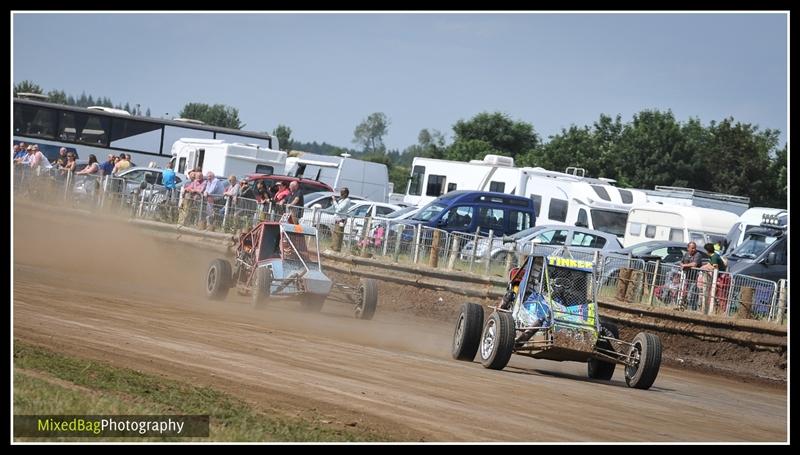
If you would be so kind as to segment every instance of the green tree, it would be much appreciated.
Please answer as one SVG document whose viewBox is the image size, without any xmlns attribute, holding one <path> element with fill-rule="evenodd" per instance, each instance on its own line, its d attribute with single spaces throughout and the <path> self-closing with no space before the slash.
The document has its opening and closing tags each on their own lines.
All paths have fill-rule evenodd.
<svg viewBox="0 0 800 455">
<path fill-rule="evenodd" d="M 290 127 L 280 124 L 273 130 L 273 135 L 278 138 L 280 150 L 288 151 L 292 149 L 292 142 L 291 138 L 292 130 Z"/>
<path fill-rule="evenodd" d="M 28 80 L 24 80 L 14 86 L 14 97 L 19 93 L 30 93 L 43 94 L 42 88 L 38 85 Z"/>
<path fill-rule="evenodd" d="M 207 124 L 222 127 L 237 129 L 241 129 L 246 125 L 241 123 L 238 114 L 238 109 L 220 104 L 216 104 L 212 106 L 204 103 L 187 103 L 179 113 L 179 117 L 203 121 Z"/>
<path fill-rule="evenodd" d="M 445 141 L 444 137 L 440 131 L 436 130 L 429 131 L 428 129 L 422 129 L 418 136 L 418 143 L 421 149 L 422 156 L 438 159 L 444 158 L 446 151 Z"/>
<path fill-rule="evenodd" d="M 708 179 L 714 182 L 713 189 L 720 192 L 751 197 L 751 205 L 766 205 L 770 203 L 780 203 L 785 197 L 785 185 L 782 193 L 779 186 L 781 163 L 776 149 L 780 132 L 776 130 L 759 131 L 758 126 L 737 122 L 732 118 L 727 118 L 718 123 L 712 122 L 708 129 L 711 137 L 710 143 L 703 157 L 703 164 L 708 173 Z"/>
<path fill-rule="evenodd" d="M 48 101 L 52 103 L 63 104 L 65 105 L 69 103 L 66 95 L 64 91 L 52 90 L 47 93 Z"/>
<path fill-rule="evenodd" d="M 447 153 L 450 158 L 460 157 L 465 160 L 482 158 L 478 155 L 468 155 L 472 153 L 482 153 L 486 150 L 492 150 L 497 153 L 515 158 L 519 155 L 523 155 L 536 148 L 539 142 L 539 138 L 530 123 L 512 121 L 506 114 L 498 112 L 491 113 L 483 112 L 467 121 L 459 120 L 453 127 L 455 135 L 454 141 Z M 488 148 L 482 144 L 487 144 Z"/>
<path fill-rule="evenodd" d="M 390 120 L 384 113 L 377 112 L 370 115 L 355 128 L 354 133 L 354 138 L 352 142 L 362 146 L 364 153 L 379 151 L 385 151 L 385 147 L 382 139 L 387 133 Z"/>
</svg>

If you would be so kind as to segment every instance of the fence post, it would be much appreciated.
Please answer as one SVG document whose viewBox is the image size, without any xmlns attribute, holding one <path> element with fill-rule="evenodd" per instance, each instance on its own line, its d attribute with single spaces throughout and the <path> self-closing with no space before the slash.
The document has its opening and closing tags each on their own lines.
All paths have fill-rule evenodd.
<svg viewBox="0 0 800 455">
<path fill-rule="evenodd" d="M 655 264 L 655 268 L 652 279 L 650 290 L 650 294 L 648 300 L 648 304 L 652 307 L 654 303 L 654 292 L 656 285 L 657 279 L 660 269 L 660 259 L 658 259 Z"/>
<path fill-rule="evenodd" d="M 429 266 L 433 268 L 437 268 L 438 266 L 439 253 L 440 249 L 441 231 L 437 229 L 433 231 L 429 262 Z"/>
<path fill-rule="evenodd" d="M 485 267 L 485 271 L 484 275 L 488 277 L 491 264 L 491 253 L 493 245 L 493 231 L 491 228 L 489 231 L 487 250 L 486 248 L 485 259 L 486 263 Z M 477 244 L 476 246 L 475 248 L 477 248 Z"/>
<path fill-rule="evenodd" d="M 478 246 L 478 244 L 480 228 L 477 228 L 473 238 L 473 246 L 471 255 L 470 260 L 469 271 L 471 274 L 476 257 L 476 253 Z"/>
<path fill-rule="evenodd" d="M 363 245 L 361 249 L 360 256 L 363 257 L 368 257 L 369 247 L 369 233 L 371 229 L 371 217 L 365 217 L 363 228 L 361 245 Z"/>
<path fill-rule="evenodd" d="M 419 255 L 419 251 L 421 239 L 421 231 L 422 225 L 418 223 L 415 227 L 415 245 L 413 261 L 414 265 L 418 263 Z"/>
<path fill-rule="evenodd" d="M 451 233 L 452 243 L 450 251 L 450 256 L 447 267 L 448 270 L 453 270 L 457 259 L 459 243 L 460 243 L 460 236 Z"/>
<path fill-rule="evenodd" d="M 382 256 L 385 257 L 387 253 L 389 236 L 389 232 L 391 231 L 391 222 L 387 220 L 386 223 L 386 228 L 384 231 L 382 241 L 383 248 L 382 249 Z"/>
<path fill-rule="evenodd" d="M 717 301 L 716 295 L 717 289 L 717 282 L 719 271 L 717 268 L 714 268 L 711 279 L 710 293 L 707 298 L 706 307 L 706 314 L 709 315 L 713 314 Z"/>
<path fill-rule="evenodd" d="M 505 265 L 505 276 L 508 276 L 508 274 L 512 267 L 512 260 L 515 254 L 516 250 L 516 242 L 514 242 L 514 246 L 512 252 L 510 252 L 504 257 L 506 258 Z"/>
<path fill-rule="evenodd" d="M 402 224 L 402 229 L 396 233 L 395 244 L 394 249 L 393 260 L 394 264 L 398 262 L 399 258 L 400 247 L 402 239 L 402 235 L 408 225 Z"/>
<path fill-rule="evenodd" d="M 226 198 L 225 196 L 225 203 L 222 222 L 223 230 L 227 230 L 227 220 L 228 216 L 231 197 L 227 196 Z"/>
<path fill-rule="evenodd" d="M 783 279 L 779 281 L 778 294 L 778 309 L 779 313 L 777 318 L 778 324 L 783 324 L 784 320 L 785 311 L 787 302 L 787 280 Z"/>
</svg>

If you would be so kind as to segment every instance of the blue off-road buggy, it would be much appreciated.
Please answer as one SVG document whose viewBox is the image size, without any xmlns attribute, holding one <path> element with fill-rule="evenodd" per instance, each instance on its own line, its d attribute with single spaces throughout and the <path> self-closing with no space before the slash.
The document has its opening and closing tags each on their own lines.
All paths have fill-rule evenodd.
<svg viewBox="0 0 800 455">
<path fill-rule="evenodd" d="M 312 227 L 289 223 L 263 221 L 239 236 L 236 246 L 234 267 L 225 259 L 216 259 L 211 262 L 206 274 L 205 288 L 207 297 L 213 300 L 224 300 L 231 288 L 235 287 L 239 295 L 251 295 L 252 305 L 257 309 L 263 309 L 272 298 L 288 298 L 299 300 L 302 307 L 310 311 L 320 311 L 326 300 L 337 301 L 354 304 L 354 316 L 359 319 L 372 319 L 377 306 L 378 289 L 376 280 L 361 278 L 358 288 L 334 282 L 322 272 L 317 231 Z"/>
<path fill-rule="evenodd" d="M 456 324 L 452 347 L 452 355 L 456 360 L 472 361 L 478 352 L 484 367 L 501 371 L 508 363 L 512 353 L 547 360 L 587 362 L 589 378 L 611 380 L 617 363 L 625 366 L 625 381 L 632 388 L 647 389 L 654 383 L 660 367 L 662 348 L 660 339 L 654 334 L 639 332 L 630 343 L 619 339 L 619 331 L 615 324 L 599 319 L 592 262 L 554 256 L 530 256 L 522 267 L 511 271 L 506 294 L 485 323 L 483 306 L 466 302 L 462 307 Z"/>
</svg>

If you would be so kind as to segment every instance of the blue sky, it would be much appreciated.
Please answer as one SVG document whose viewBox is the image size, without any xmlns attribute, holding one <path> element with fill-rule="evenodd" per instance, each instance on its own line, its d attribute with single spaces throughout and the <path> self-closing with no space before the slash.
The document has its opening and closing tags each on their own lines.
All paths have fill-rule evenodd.
<svg viewBox="0 0 800 455">
<path fill-rule="evenodd" d="M 33 80 L 46 91 L 57 88 L 78 96 L 82 91 L 151 108 L 152 116 L 175 116 L 186 102 L 221 103 L 238 108 L 246 130 L 271 131 L 280 123 L 292 127 L 294 139 L 352 147 L 353 129 L 372 112 L 383 112 L 392 120 L 384 143 L 391 149 L 402 149 L 415 143 L 421 128 L 438 129 L 452 142 L 452 124 L 481 112 L 502 111 L 515 120 L 529 122 L 544 140 L 572 124 L 589 125 L 602 114 L 621 115 L 624 122 L 643 109 L 671 110 L 680 122 L 697 117 L 705 124 L 731 116 L 737 120 L 781 131 L 781 145 L 786 141 L 788 100 L 787 93 L 787 16 L 782 13 L 655 13 L 416 14 L 400 13 L 101 14 L 13 14 L 13 81 Z"/>
</svg>

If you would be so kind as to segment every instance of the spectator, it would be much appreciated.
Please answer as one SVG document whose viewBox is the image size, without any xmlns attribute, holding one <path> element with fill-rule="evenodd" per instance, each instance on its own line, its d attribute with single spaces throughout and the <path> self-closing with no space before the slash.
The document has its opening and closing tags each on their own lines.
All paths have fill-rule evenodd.
<svg viewBox="0 0 800 455">
<path fill-rule="evenodd" d="M 333 211 L 336 215 L 336 219 L 337 223 L 345 221 L 347 211 L 348 211 L 351 205 L 351 201 L 349 198 L 349 188 L 343 187 L 340 191 L 340 196 L 338 200 L 332 207 Z"/>
<path fill-rule="evenodd" d="M 136 164 L 132 161 L 132 157 L 129 153 L 127 154 L 123 154 L 127 160 L 130 164 L 130 167 L 136 167 Z"/>
<path fill-rule="evenodd" d="M 170 200 L 172 199 L 176 185 L 176 174 L 173 169 L 175 163 L 169 162 L 162 173 L 162 182 L 167 192 L 167 199 Z"/>
<path fill-rule="evenodd" d="M 131 167 L 130 161 L 128 161 L 127 156 L 123 153 L 119 154 L 119 159 L 116 163 L 112 172 L 115 175 L 117 175 L 123 171 Z"/>
<path fill-rule="evenodd" d="M 304 196 L 300 189 L 297 181 L 292 181 L 289 185 L 290 194 L 288 197 L 288 208 L 290 209 L 291 213 L 296 220 L 300 220 L 303 214 Z"/>
<path fill-rule="evenodd" d="M 179 216 L 179 224 L 186 225 L 191 217 L 190 216 L 193 212 L 193 210 L 197 210 L 198 216 L 200 207 L 199 204 L 205 191 L 206 183 L 203 179 L 202 173 L 196 172 L 194 174 L 194 179 L 184 187 L 184 195 Z"/>
<path fill-rule="evenodd" d="M 48 170 L 52 168 L 52 164 L 50 162 L 43 153 L 39 150 L 38 146 L 32 146 L 33 154 L 30 163 L 30 167 L 37 172 L 37 175 L 41 173 L 41 169 Z"/>
<path fill-rule="evenodd" d="M 19 145 L 15 144 L 13 147 L 13 151 L 14 153 L 12 159 L 16 162 L 21 159 L 26 155 L 27 151 Z"/>
<path fill-rule="evenodd" d="M 112 153 L 107 156 L 107 161 L 101 164 L 100 167 L 104 176 L 111 175 L 113 171 L 115 163 L 115 157 Z"/>
<path fill-rule="evenodd" d="M 212 225 L 214 221 L 214 205 L 219 203 L 223 195 L 224 189 L 224 185 L 222 181 L 216 178 L 215 174 L 213 172 L 209 171 L 206 176 L 207 180 L 203 194 L 206 200 L 206 225 Z"/>
<path fill-rule="evenodd" d="M 697 294 L 696 282 L 697 276 L 697 269 L 702 265 L 703 261 L 701 253 L 697 250 L 695 241 L 687 243 L 687 251 L 682 258 L 680 265 L 682 272 L 686 277 L 684 294 L 680 300 L 679 305 L 679 309 L 685 309 L 688 303 L 694 310 Z"/>
<path fill-rule="evenodd" d="M 275 202 L 277 211 L 278 214 L 282 214 L 285 210 L 285 206 L 288 202 L 288 198 L 290 194 L 290 190 L 283 181 L 276 182 L 277 190 L 273 200 Z"/>
<path fill-rule="evenodd" d="M 239 197 L 247 199 L 255 199 L 255 190 L 253 186 L 246 180 L 242 180 L 240 183 Z"/>
<path fill-rule="evenodd" d="M 94 175 L 98 176 L 102 175 L 102 170 L 100 165 L 95 155 L 90 153 L 88 160 L 88 164 L 83 170 L 76 172 L 76 175 Z"/>
<path fill-rule="evenodd" d="M 66 165 L 62 168 L 62 174 L 68 174 L 74 172 L 76 168 L 77 164 L 75 155 L 71 153 L 67 153 L 67 161 Z"/>
<path fill-rule="evenodd" d="M 67 159 L 67 150 L 64 146 L 59 149 L 59 154 L 52 162 L 52 164 L 56 164 L 60 161 L 64 163 L 66 163 Z"/>
<path fill-rule="evenodd" d="M 22 157 L 16 159 L 15 162 L 17 164 L 28 165 L 28 167 L 33 156 L 33 147 L 31 146 L 26 146 L 28 147 L 24 150 L 25 154 L 20 156 Z"/>
</svg>

